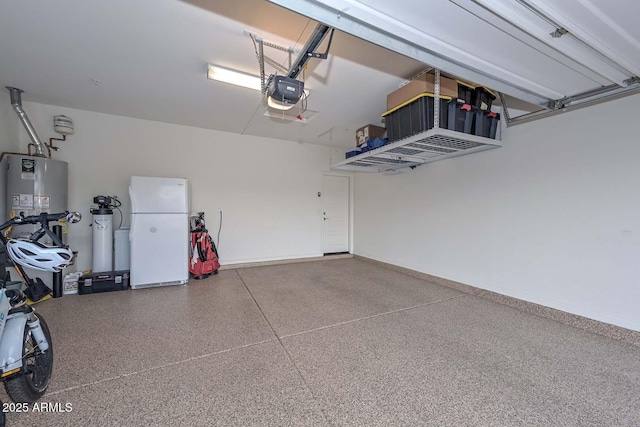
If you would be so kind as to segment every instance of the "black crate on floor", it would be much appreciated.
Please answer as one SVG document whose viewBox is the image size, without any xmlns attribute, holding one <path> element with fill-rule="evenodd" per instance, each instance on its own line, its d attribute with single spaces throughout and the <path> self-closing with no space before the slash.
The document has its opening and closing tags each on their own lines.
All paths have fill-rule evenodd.
<svg viewBox="0 0 640 427">
<path fill-rule="evenodd" d="M 474 112 L 472 106 L 468 104 L 464 104 L 453 102 L 448 105 L 448 120 L 447 129 L 470 134 L 472 133 L 473 127 Z"/>
<path fill-rule="evenodd" d="M 494 139 L 496 138 L 497 130 L 500 119 L 500 114 L 494 112 L 475 109 L 473 111 L 474 119 L 472 133 L 478 136 Z"/>
<path fill-rule="evenodd" d="M 434 97 L 430 94 L 424 94 L 407 104 L 391 110 L 384 114 L 388 139 L 390 143 L 430 129 L 434 128 Z M 445 99 L 440 99 L 440 117 L 439 124 L 441 128 L 446 128 L 448 111 L 449 98 Z"/>
</svg>

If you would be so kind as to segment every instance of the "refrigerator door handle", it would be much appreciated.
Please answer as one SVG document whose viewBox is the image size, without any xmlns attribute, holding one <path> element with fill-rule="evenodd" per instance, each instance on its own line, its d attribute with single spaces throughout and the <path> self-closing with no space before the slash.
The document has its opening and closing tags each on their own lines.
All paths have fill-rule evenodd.
<svg viewBox="0 0 640 427">
<path fill-rule="evenodd" d="M 132 239 L 133 235 L 134 235 L 135 225 L 137 215 L 133 214 L 131 216 L 131 224 L 129 232 L 129 240 L 131 243 Z"/>
<path fill-rule="evenodd" d="M 129 186 L 129 194 L 131 202 L 131 211 L 132 213 L 136 213 L 137 211 L 135 207 L 135 198 L 131 186 Z"/>
</svg>

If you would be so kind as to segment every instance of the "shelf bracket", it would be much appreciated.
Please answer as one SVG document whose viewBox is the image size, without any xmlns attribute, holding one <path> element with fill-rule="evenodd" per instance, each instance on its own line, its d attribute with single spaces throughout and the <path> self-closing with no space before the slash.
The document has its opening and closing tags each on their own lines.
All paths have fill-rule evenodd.
<svg viewBox="0 0 640 427">
<path fill-rule="evenodd" d="M 246 30 L 244 35 L 248 35 L 253 41 L 260 69 L 261 89 L 262 93 L 265 94 L 275 74 L 266 75 L 265 68 L 265 63 L 275 69 L 277 73 L 296 79 L 305 67 L 309 59 L 327 59 L 335 30 L 323 24 L 318 24 L 313 33 L 294 62 L 292 58 L 294 51 L 292 47 L 285 47 L 265 41 L 260 37 Z M 273 59 L 264 54 L 264 47 L 268 47 L 288 53 L 288 68 L 282 65 Z M 328 44 L 324 53 L 314 52 L 329 32 L 330 34 Z"/>
<path fill-rule="evenodd" d="M 249 36 L 252 40 L 256 51 L 256 55 L 259 65 L 261 85 L 261 92 L 265 94 L 273 75 L 266 76 L 265 65 L 266 64 L 283 74 L 287 74 L 292 65 L 292 56 L 294 52 L 293 47 L 285 47 L 264 40 L 255 34 L 245 30 L 244 34 Z M 266 47 L 285 52 L 288 54 L 288 63 L 289 67 L 287 68 L 265 54 L 264 49 Z"/>
<path fill-rule="evenodd" d="M 434 91 L 434 126 L 433 128 L 437 131 L 440 127 L 440 103 L 441 81 L 441 75 L 440 71 L 437 67 L 434 71 L 435 72 Z"/>
</svg>

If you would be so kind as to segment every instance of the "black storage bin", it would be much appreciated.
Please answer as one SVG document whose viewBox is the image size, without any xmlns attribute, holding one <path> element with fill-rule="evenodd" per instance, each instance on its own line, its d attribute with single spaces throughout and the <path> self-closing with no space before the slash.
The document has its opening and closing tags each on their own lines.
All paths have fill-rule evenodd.
<svg viewBox="0 0 640 427">
<path fill-rule="evenodd" d="M 78 294 L 87 294 L 124 290 L 129 287 L 129 280 L 130 270 L 122 270 L 124 271 L 103 272 L 86 274 L 80 277 L 78 281 Z"/>
<path fill-rule="evenodd" d="M 500 114 L 491 112 L 488 112 L 488 117 L 490 121 L 489 130 L 489 138 L 494 139 L 496 138 L 499 125 L 500 121 Z"/>
<path fill-rule="evenodd" d="M 481 110 L 490 110 L 492 106 L 492 103 L 496 98 L 490 91 L 483 87 L 476 87 L 472 94 L 471 101 L 471 105 Z"/>
<path fill-rule="evenodd" d="M 474 118 L 473 129 L 472 133 L 478 136 L 494 139 L 496 138 L 497 130 L 499 124 L 500 116 L 499 114 L 494 112 L 488 111 L 479 110 L 474 108 Z"/>
<path fill-rule="evenodd" d="M 484 137 L 488 137 L 490 125 L 490 120 L 488 117 L 487 112 L 474 107 L 473 108 L 473 124 L 471 133 L 475 135 Z"/>
<path fill-rule="evenodd" d="M 457 102 L 467 104 L 471 104 L 474 90 L 474 87 L 470 86 L 463 82 L 457 81 L 458 85 L 458 97 Z"/>
<path fill-rule="evenodd" d="M 474 113 L 473 108 L 468 104 L 464 104 L 453 102 L 448 105 L 448 122 L 447 129 L 470 134 L 472 133 Z"/>
<path fill-rule="evenodd" d="M 434 128 L 434 99 L 433 95 L 427 94 L 423 94 L 410 103 L 390 111 L 384 114 L 386 128 L 389 142 L 393 142 L 430 129 Z M 447 120 L 449 99 L 440 99 L 440 117 L 439 124 L 441 128 L 446 128 L 448 122 L 448 118 Z"/>
</svg>

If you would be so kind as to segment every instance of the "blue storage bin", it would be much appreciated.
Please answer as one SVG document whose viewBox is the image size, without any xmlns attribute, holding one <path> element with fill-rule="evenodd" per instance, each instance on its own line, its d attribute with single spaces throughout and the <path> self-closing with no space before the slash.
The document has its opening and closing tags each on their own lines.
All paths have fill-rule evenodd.
<svg viewBox="0 0 640 427">
<path fill-rule="evenodd" d="M 372 150 L 381 147 L 389 142 L 388 141 L 387 139 L 377 138 L 372 138 L 367 141 L 366 144 L 369 150 Z"/>
<path fill-rule="evenodd" d="M 345 155 L 345 156 L 347 159 L 351 157 L 355 156 L 361 153 L 361 149 L 360 148 L 356 148 L 346 152 Z"/>
</svg>

